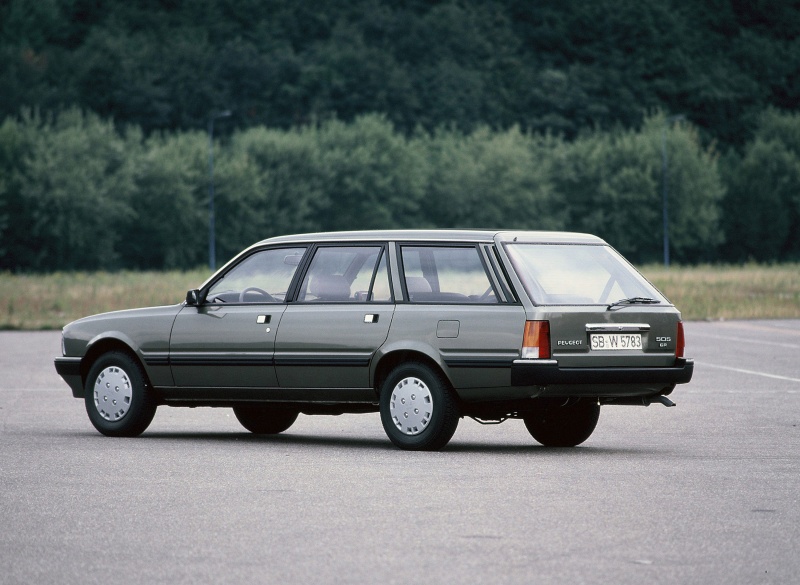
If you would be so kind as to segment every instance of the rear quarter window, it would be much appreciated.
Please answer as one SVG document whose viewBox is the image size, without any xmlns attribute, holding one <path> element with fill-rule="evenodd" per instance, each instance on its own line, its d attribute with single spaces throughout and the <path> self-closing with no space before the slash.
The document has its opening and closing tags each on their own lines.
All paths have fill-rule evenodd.
<svg viewBox="0 0 800 585">
<path fill-rule="evenodd" d="M 401 251 L 406 288 L 411 302 L 459 303 L 498 303 L 494 288 L 487 274 L 478 249 L 474 246 L 466 247 L 431 246 L 402 246 Z"/>
</svg>

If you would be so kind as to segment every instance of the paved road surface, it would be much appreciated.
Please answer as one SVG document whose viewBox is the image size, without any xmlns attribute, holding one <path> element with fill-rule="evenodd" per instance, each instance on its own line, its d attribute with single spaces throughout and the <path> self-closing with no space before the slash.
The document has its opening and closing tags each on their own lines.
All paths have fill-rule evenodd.
<svg viewBox="0 0 800 585">
<path fill-rule="evenodd" d="M 565 451 L 536 446 L 519 420 L 488 428 L 465 419 L 447 449 L 440 453 L 408 453 L 395 450 L 384 436 L 377 414 L 303 418 L 283 436 L 261 439 L 243 432 L 229 410 L 160 408 L 150 429 L 139 439 L 105 439 L 91 428 L 81 404 L 54 372 L 51 359 L 60 351 L 58 333 L 0 332 L 0 583 L 170 583 L 464 583 L 743 584 L 800 583 L 800 321 L 687 323 L 688 353 L 698 359 L 694 382 L 672 394 L 678 407 L 604 407 L 597 431 L 583 446 Z"/>
</svg>

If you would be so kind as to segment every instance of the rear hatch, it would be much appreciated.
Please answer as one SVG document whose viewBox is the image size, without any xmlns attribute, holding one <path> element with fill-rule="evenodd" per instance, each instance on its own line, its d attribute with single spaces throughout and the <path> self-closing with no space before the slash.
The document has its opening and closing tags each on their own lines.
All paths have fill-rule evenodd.
<svg viewBox="0 0 800 585">
<path fill-rule="evenodd" d="M 607 244 L 598 239 L 597 243 L 540 243 L 508 242 L 505 248 L 519 278 L 535 306 L 535 319 L 549 322 L 551 358 L 558 360 L 560 367 L 666 367 L 675 365 L 676 355 L 682 356 L 682 332 L 679 311 L 629 263 Z"/>
</svg>

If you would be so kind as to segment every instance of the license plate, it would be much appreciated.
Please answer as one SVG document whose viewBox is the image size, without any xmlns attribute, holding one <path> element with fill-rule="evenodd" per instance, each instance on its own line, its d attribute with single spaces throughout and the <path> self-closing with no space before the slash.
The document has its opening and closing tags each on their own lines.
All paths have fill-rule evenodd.
<svg viewBox="0 0 800 585">
<path fill-rule="evenodd" d="M 590 344 L 591 350 L 642 350 L 642 336 L 638 333 L 634 334 L 622 333 L 615 333 L 611 334 L 590 334 Z"/>
</svg>

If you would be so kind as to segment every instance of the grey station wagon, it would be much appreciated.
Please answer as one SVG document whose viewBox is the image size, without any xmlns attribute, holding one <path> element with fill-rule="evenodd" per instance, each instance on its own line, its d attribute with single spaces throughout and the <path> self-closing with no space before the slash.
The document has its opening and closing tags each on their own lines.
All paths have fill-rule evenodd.
<svg viewBox="0 0 800 585">
<path fill-rule="evenodd" d="M 458 230 L 450 231 L 373 231 L 313 234 L 268 238 L 236 256 L 178 305 L 115 312 L 83 318 L 63 328 L 63 356 L 55 359 L 55 368 L 85 405 L 90 421 L 103 435 L 136 436 L 147 429 L 159 405 L 231 407 L 244 428 L 256 434 L 274 434 L 287 430 L 300 415 L 379 412 L 387 437 L 401 449 L 432 450 L 446 446 L 463 415 L 488 424 L 519 417 L 535 440 L 546 446 L 575 446 L 589 438 L 597 423 L 601 405 L 674 405 L 667 397 L 677 384 L 690 382 L 694 362 L 684 357 L 684 335 L 679 311 L 606 242 L 594 236 L 574 233 Z"/>
</svg>

